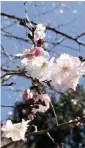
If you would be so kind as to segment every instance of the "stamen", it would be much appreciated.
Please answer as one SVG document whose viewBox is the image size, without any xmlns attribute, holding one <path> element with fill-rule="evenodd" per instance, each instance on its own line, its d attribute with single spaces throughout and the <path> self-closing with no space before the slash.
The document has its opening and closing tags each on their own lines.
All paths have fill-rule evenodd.
<svg viewBox="0 0 85 148">
<path fill-rule="evenodd" d="M 43 62 L 41 67 L 44 68 L 45 68 L 49 65 L 45 62 Z"/>
<path fill-rule="evenodd" d="M 68 72 L 70 69 L 70 67 L 66 66 L 62 66 L 62 70 L 65 72 Z"/>
</svg>

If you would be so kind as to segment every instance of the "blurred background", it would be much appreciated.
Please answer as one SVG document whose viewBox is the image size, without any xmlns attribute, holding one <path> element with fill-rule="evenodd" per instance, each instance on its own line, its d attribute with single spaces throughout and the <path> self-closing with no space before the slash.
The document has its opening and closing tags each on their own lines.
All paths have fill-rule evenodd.
<svg viewBox="0 0 85 148">
<path fill-rule="evenodd" d="M 77 57 L 82 56 L 85 58 L 85 1 L 47 1 L 31 1 L 2 1 L 1 4 L 1 12 L 7 14 L 14 15 L 21 18 L 26 18 L 30 21 L 32 21 L 36 23 L 40 23 L 54 29 L 47 29 L 46 34 L 44 46 L 43 48 L 48 51 L 51 57 L 59 55 L 62 53 L 66 53 Z M 20 59 L 16 59 L 11 55 L 19 53 L 23 53 L 24 49 L 32 47 L 32 44 L 28 37 L 28 30 L 24 27 L 19 25 L 18 21 L 15 19 L 11 19 L 5 16 L 1 16 L 1 55 L 2 59 L 1 66 L 8 69 L 17 69 L 20 65 Z M 55 107 L 56 112 L 58 116 L 59 124 L 73 119 L 79 116 L 82 117 L 85 113 L 85 78 L 80 80 L 80 84 L 77 88 L 76 92 L 69 90 L 65 92 L 61 92 L 61 90 L 54 90 L 46 89 L 50 96 Z M 82 126 L 78 125 L 63 128 L 58 131 L 56 131 L 55 119 L 50 109 L 44 114 L 38 114 L 35 123 L 39 129 L 45 129 L 51 127 L 53 127 L 51 134 L 57 143 L 64 143 L 65 148 L 85 148 L 85 127 L 83 124 Z M 1 104 L 4 106 L 13 106 L 16 101 L 22 101 L 22 95 L 24 90 L 31 86 L 31 81 L 21 77 L 16 76 L 12 76 L 4 79 L 4 83 L 15 83 L 14 85 L 8 86 L 2 86 L 1 89 L 2 95 Z M 40 136 L 32 136 L 28 139 L 29 147 L 36 148 L 55 148 L 55 146 L 45 134 Z M 2 107 L 1 111 L 2 119 L 3 124 L 13 113 L 13 107 Z M 61 32 L 57 34 L 54 30 Z M 34 26 L 33 24 L 30 25 Z M 63 145 L 59 145 L 62 146 L 63 148 Z"/>
</svg>

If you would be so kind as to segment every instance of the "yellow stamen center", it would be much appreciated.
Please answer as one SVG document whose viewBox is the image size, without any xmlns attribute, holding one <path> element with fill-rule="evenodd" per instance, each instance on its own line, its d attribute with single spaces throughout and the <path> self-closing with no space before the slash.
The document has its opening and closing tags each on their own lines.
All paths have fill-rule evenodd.
<svg viewBox="0 0 85 148">
<path fill-rule="evenodd" d="M 62 70 L 65 72 L 68 72 L 70 69 L 70 67 L 66 66 L 62 66 Z"/>
<path fill-rule="evenodd" d="M 43 62 L 41 67 L 44 68 L 46 68 L 48 66 L 46 62 Z"/>
</svg>

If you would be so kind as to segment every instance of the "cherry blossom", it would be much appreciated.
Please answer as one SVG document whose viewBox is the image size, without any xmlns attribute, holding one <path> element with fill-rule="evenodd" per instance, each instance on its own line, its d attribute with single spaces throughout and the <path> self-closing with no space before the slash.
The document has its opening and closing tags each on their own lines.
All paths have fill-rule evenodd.
<svg viewBox="0 0 85 148">
<path fill-rule="evenodd" d="M 46 61 L 49 57 L 49 56 L 48 52 L 44 51 L 44 49 L 39 47 L 35 47 L 35 48 L 29 51 L 27 50 L 25 50 L 24 57 L 21 61 L 21 69 L 24 69 L 31 73 L 33 70 L 33 69 L 37 69 L 35 68 L 42 66 L 42 63 Z"/>
<path fill-rule="evenodd" d="M 45 32 L 46 28 L 46 27 L 41 24 L 38 24 L 36 27 L 35 31 L 34 32 L 34 40 L 37 40 L 42 39 L 46 36 L 44 32 Z"/>
<path fill-rule="evenodd" d="M 79 82 L 79 80 L 85 72 L 85 65 L 78 59 L 80 58 L 69 56 L 71 55 L 65 54 L 61 54 L 59 58 L 56 61 L 55 66 L 53 70 L 53 72 L 51 76 L 51 85 L 56 87 L 59 88 L 73 88 L 71 89 L 76 90 L 76 87 Z"/>
<path fill-rule="evenodd" d="M 41 66 L 35 67 L 34 70 L 33 70 L 31 75 L 33 76 L 31 77 L 37 78 L 41 81 L 48 80 L 52 79 L 51 78 L 52 69 L 54 65 L 53 61 L 54 61 L 55 58 L 54 57 L 49 60 L 44 61 Z"/>
<path fill-rule="evenodd" d="M 34 107 L 32 111 L 35 115 L 37 112 L 45 112 L 49 109 L 50 105 L 50 101 L 51 101 L 49 96 L 47 95 L 49 94 L 41 94 L 37 96 L 36 101 L 37 103 L 40 99 L 40 101 L 45 103 L 45 105 L 43 105 L 39 104 L 37 109 L 35 108 Z"/>
<path fill-rule="evenodd" d="M 6 125 L 2 126 L 1 130 L 3 131 L 2 136 L 2 137 L 11 138 L 13 142 L 14 141 L 25 140 L 25 133 L 27 129 L 28 125 L 27 124 L 31 121 L 29 120 L 30 121 L 25 121 L 23 118 L 21 123 L 14 124 L 10 121 L 12 120 L 7 120 Z"/>
</svg>

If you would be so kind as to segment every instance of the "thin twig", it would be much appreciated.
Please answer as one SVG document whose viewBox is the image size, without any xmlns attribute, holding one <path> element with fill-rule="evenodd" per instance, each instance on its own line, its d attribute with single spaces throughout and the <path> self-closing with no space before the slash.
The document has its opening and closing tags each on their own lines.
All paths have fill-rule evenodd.
<svg viewBox="0 0 85 148">
<path fill-rule="evenodd" d="M 9 106 L 1 105 L 1 107 L 9 107 L 14 108 L 14 106 Z"/>
<path fill-rule="evenodd" d="M 56 121 L 56 125 L 58 126 L 58 121 L 57 114 L 56 113 L 53 105 L 51 101 L 50 104 L 53 111 Z"/>
<path fill-rule="evenodd" d="M 59 34 L 67 38 L 76 42 L 80 45 L 81 45 L 85 46 L 85 43 L 83 43 L 76 38 L 78 37 L 72 37 L 72 36 L 65 33 L 54 28 L 47 26 L 46 25 L 46 29 L 54 32 L 57 34 Z M 17 20 L 20 24 L 20 22 L 25 21 L 25 23 L 29 23 L 29 21 L 26 19 L 17 17 L 14 15 L 10 15 L 5 13 L 1 13 L 2 16 L 5 16 L 12 19 Z M 33 22 L 32 20 L 31 22 L 33 25 L 37 25 L 37 23 Z M 27 27 L 29 29 L 27 25 L 28 24 L 24 24 L 24 27 Z M 31 30 L 30 29 L 30 31 L 31 31 Z"/>
<path fill-rule="evenodd" d="M 57 147 L 58 148 L 59 148 L 58 144 L 56 143 L 54 139 L 50 134 L 51 133 L 47 132 L 47 135 L 51 140 Z"/>
<path fill-rule="evenodd" d="M 75 124 L 79 122 L 80 122 L 80 121 L 85 119 L 85 116 L 81 117 L 80 119 L 76 120 L 75 119 L 71 121 L 69 121 L 64 123 L 58 124 L 57 129 L 62 128 L 66 126 L 71 126 L 69 125 Z M 46 134 L 52 130 L 53 129 L 45 129 L 47 130 L 43 130 L 35 132 L 29 133 L 28 136 L 37 135 Z"/>
</svg>

